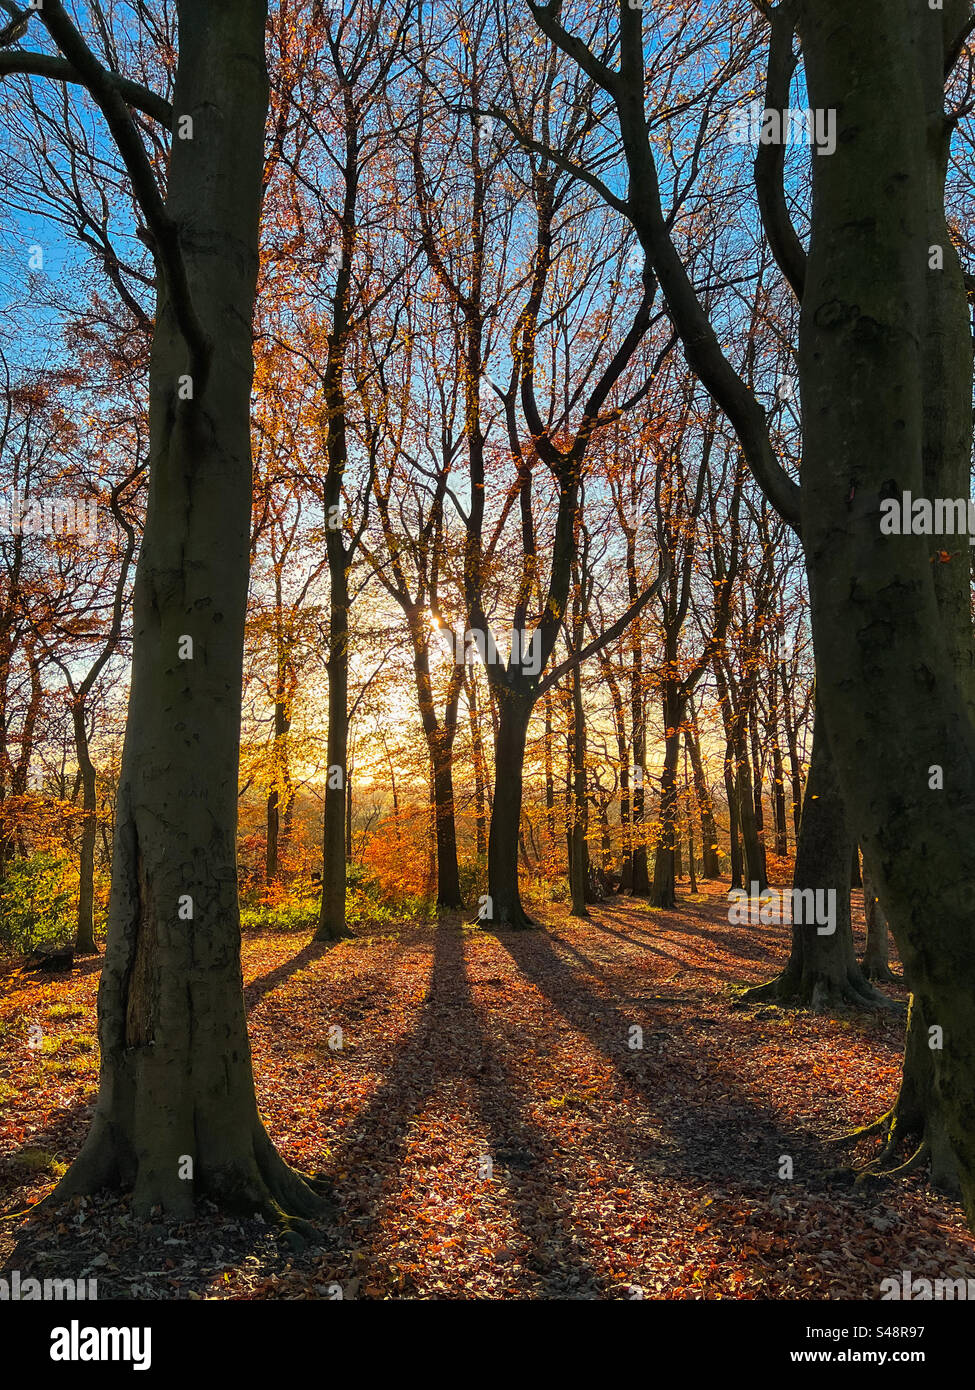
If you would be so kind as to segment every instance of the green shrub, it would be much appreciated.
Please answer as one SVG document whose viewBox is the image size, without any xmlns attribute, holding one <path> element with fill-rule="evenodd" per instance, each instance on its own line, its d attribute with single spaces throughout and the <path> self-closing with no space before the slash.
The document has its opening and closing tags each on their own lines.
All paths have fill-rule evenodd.
<svg viewBox="0 0 975 1390">
<path fill-rule="evenodd" d="M 13 859 L 6 865 L 4 879 L 0 887 L 0 944 L 12 951 L 27 953 L 39 947 L 51 949 L 69 944 L 74 938 L 76 927 L 73 896 L 69 883 L 69 862 L 65 857 L 50 853 L 35 853 L 26 857 Z"/>
<path fill-rule="evenodd" d="M 423 896 L 399 894 L 391 898 L 368 868 L 358 864 L 353 864 L 348 867 L 346 905 L 347 921 L 351 927 L 393 925 L 407 921 L 425 921 L 436 915 L 433 904 Z M 318 926 L 320 907 L 320 889 L 302 886 L 294 895 L 274 904 L 241 905 L 241 927 L 243 931 L 304 932 L 313 935 Z"/>
<path fill-rule="evenodd" d="M 487 866 L 486 855 L 459 859 L 459 878 L 462 897 L 465 903 L 470 904 L 476 903 L 479 897 L 487 892 Z"/>
<path fill-rule="evenodd" d="M 241 911 L 241 928 L 245 931 L 313 932 L 317 928 L 319 917 L 318 902 L 304 898 L 284 900 L 273 906 L 244 907 Z"/>
</svg>

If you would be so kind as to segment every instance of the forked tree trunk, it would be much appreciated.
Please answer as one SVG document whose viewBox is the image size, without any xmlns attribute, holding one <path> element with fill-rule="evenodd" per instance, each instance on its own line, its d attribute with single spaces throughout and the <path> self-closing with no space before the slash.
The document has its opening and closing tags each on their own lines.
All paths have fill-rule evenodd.
<svg viewBox="0 0 975 1390">
<path fill-rule="evenodd" d="M 116 1184 L 132 1191 L 134 1211 L 145 1214 L 158 1203 L 168 1213 L 188 1218 L 200 1194 L 232 1207 L 308 1214 L 320 1204 L 308 1186 L 278 1157 L 257 1112 L 242 990 L 236 852 L 240 711 L 251 508 L 249 409 L 252 371 L 251 322 L 258 261 L 258 228 L 267 88 L 264 52 L 266 5 L 257 0 L 179 5 L 179 55 L 174 108 L 194 119 L 192 140 L 174 139 L 166 210 L 179 231 L 189 293 L 209 345 L 205 368 L 193 382 L 193 400 L 180 399 L 189 359 L 166 284 L 160 287 L 150 369 L 151 482 L 145 533 L 135 581 L 132 681 L 119 787 L 107 948 L 99 992 L 100 1088 L 94 1121 L 81 1153 L 58 1184 L 54 1200 Z"/>
<path fill-rule="evenodd" d="M 862 880 L 859 845 L 855 840 L 853 847 L 851 857 L 850 880 L 851 887 L 862 888 Z"/>
<path fill-rule="evenodd" d="M 414 604 L 404 605 L 411 637 L 415 684 L 421 723 L 426 741 L 431 768 L 431 793 L 435 848 L 436 896 L 437 905 L 449 909 L 463 907 L 459 873 L 453 776 L 453 748 L 456 735 L 459 699 L 464 680 L 464 666 L 456 663 L 451 672 L 442 721 L 437 715 L 430 669 L 429 630 L 424 626 L 421 614 Z"/>
</svg>

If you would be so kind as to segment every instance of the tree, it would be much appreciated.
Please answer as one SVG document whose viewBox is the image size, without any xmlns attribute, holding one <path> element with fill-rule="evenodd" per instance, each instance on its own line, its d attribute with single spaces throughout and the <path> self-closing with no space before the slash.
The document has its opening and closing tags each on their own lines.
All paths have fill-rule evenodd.
<svg viewBox="0 0 975 1390">
<path fill-rule="evenodd" d="M 84 86 L 102 114 L 129 176 L 155 266 L 157 300 L 150 369 L 150 495 L 136 578 L 132 684 L 119 790 L 106 954 L 99 994 L 101 1084 L 93 1125 L 81 1152 L 54 1190 L 53 1201 L 114 1184 L 131 1190 L 137 1212 L 156 1206 L 186 1216 L 202 1192 L 228 1205 L 308 1215 L 320 1200 L 277 1154 L 257 1113 L 241 986 L 235 838 L 242 668 L 251 507 L 249 400 L 252 374 L 251 321 L 255 293 L 264 129 L 268 98 L 264 45 L 266 3 L 244 0 L 231 9 L 213 0 L 178 4 L 179 48 L 172 104 L 104 66 L 58 0 L 48 0 L 37 15 L 59 52 L 8 56 L 6 70 L 36 73 Z M 132 108 L 174 130 L 165 194 L 161 190 Z"/>
<path fill-rule="evenodd" d="M 799 378 L 804 428 L 801 489 L 775 455 L 763 408 L 727 358 L 682 263 L 661 205 L 656 163 L 645 120 L 642 14 L 620 6 L 618 67 L 612 67 L 560 24 L 557 5 L 531 7 L 543 32 L 591 73 L 614 104 L 629 182 L 626 200 L 602 193 L 630 216 L 658 277 L 690 364 L 730 419 L 755 477 L 782 516 L 801 532 L 807 567 L 818 693 L 847 808 L 876 871 L 879 895 L 913 987 L 902 1092 L 910 1120 L 893 1111 L 877 1123 L 889 1135 L 884 1160 L 913 1132 L 922 1140 L 912 1162 L 931 1154 L 939 1182 L 959 1181 L 970 1224 L 975 1225 L 975 1012 L 970 985 L 975 965 L 967 919 L 975 806 L 975 723 L 971 712 L 973 652 L 968 577 L 938 573 L 932 536 L 883 536 L 879 526 L 882 500 L 903 494 L 967 498 L 970 489 L 972 344 L 964 281 L 945 218 L 945 180 L 956 113 L 946 109 L 945 85 L 973 24 L 968 0 L 947 0 L 942 9 L 870 0 L 852 12 L 842 0 L 800 0 L 759 9 L 772 22 L 766 105 L 782 109 L 788 96 L 794 27 L 801 36 L 810 106 L 838 114 L 837 148 L 828 158 L 814 157 L 809 256 L 787 218 L 785 196 L 760 193 L 765 228 L 779 264 L 801 303 Z M 889 190 L 909 184 L 915 192 L 900 215 L 892 215 Z M 779 156 L 768 161 L 772 176 L 782 173 Z M 916 847 L 931 846 L 921 862 Z"/>
</svg>

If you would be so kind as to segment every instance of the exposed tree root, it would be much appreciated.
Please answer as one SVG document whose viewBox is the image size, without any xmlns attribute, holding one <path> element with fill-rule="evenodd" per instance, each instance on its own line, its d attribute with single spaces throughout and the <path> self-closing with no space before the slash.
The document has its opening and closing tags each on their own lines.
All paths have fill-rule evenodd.
<svg viewBox="0 0 975 1390">
<path fill-rule="evenodd" d="M 954 1156 L 938 1126 L 913 1112 L 909 1123 L 903 1119 L 896 1104 L 892 1109 L 869 1124 L 833 1138 L 830 1142 L 837 1146 L 848 1146 L 877 1133 L 885 1137 L 881 1151 L 865 1162 L 840 1171 L 848 1178 L 852 1177 L 857 1187 L 871 1187 L 899 1180 L 926 1166 L 930 1167 L 929 1179 L 931 1186 L 953 1197 L 960 1197 L 960 1187 Z"/>
<path fill-rule="evenodd" d="M 135 1162 L 127 1141 L 117 1142 L 111 1125 L 97 1119 L 81 1152 L 50 1194 L 20 1213 L 7 1213 L 7 1219 L 33 1218 L 56 1208 L 74 1198 L 109 1189 L 132 1192 L 132 1213 L 145 1217 L 160 1207 L 166 1215 L 182 1220 L 192 1219 L 198 1198 L 207 1198 L 223 1211 L 262 1216 L 268 1223 L 307 1239 L 320 1239 L 320 1233 L 310 1221 L 327 1215 L 332 1208 L 327 1196 L 331 1187 L 323 1177 L 308 1179 L 290 1167 L 278 1153 L 260 1122 L 250 1152 L 222 1167 L 195 1173 L 192 1181 L 182 1181 L 169 1172 L 143 1171 Z"/>
<path fill-rule="evenodd" d="M 903 975 L 894 971 L 884 962 L 876 963 L 870 962 L 865 958 L 861 963 L 861 968 L 864 978 L 870 981 L 894 983 L 903 983 Z"/>
<path fill-rule="evenodd" d="M 827 1143 L 839 1147 L 852 1145 L 862 1139 L 885 1129 L 889 1126 L 891 1111 L 887 1114 L 868 1124 L 847 1132 L 842 1133 L 831 1138 Z"/>
<path fill-rule="evenodd" d="M 784 1007 L 805 1008 L 816 1014 L 826 1014 L 845 1009 L 897 1011 L 905 1007 L 868 985 L 866 981 L 853 977 L 838 979 L 825 973 L 807 972 L 800 977 L 788 971 L 784 972 L 763 984 L 746 988 L 736 999 L 734 1007 L 746 1007 L 751 1004 L 772 1002 Z"/>
<path fill-rule="evenodd" d="M 313 940 L 320 943 L 329 943 L 354 938 L 354 933 L 347 927 L 337 927 L 331 926 L 327 928 L 318 927 Z"/>
</svg>

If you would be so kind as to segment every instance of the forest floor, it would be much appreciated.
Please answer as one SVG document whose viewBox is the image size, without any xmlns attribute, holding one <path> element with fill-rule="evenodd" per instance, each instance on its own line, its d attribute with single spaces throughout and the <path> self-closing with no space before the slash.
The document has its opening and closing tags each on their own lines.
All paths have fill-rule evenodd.
<svg viewBox="0 0 975 1390">
<path fill-rule="evenodd" d="M 668 913 L 622 897 L 594 907 L 587 923 L 551 906 L 542 931 L 490 934 L 467 927 L 460 916 L 325 947 L 282 932 L 244 937 L 243 963 L 259 1104 L 272 1138 L 294 1167 L 330 1177 L 333 1196 L 319 1239 L 294 1250 L 259 1220 L 227 1220 L 204 1208 L 193 1223 L 135 1222 L 117 1197 L 86 1198 L 34 1220 L 0 1220 L 0 1274 L 18 1268 L 22 1277 L 97 1277 L 99 1298 L 330 1298 L 440 1298 L 571 1299 L 636 1298 L 879 1298 L 884 1277 L 975 1278 L 975 1247 L 958 1208 L 915 1175 L 868 1194 L 828 1176 L 851 1155 L 827 1144 L 830 1137 L 875 1118 L 896 1096 L 905 1015 L 876 1012 L 828 1018 L 771 1007 L 731 1010 L 736 987 L 768 978 L 786 958 L 788 927 L 729 926 L 725 887 L 713 882 Z M 0 975 L 0 1207 L 15 1212 L 44 1195 L 80 1147 L 90 1116 L 96 1081 L 95 997 L 100 962 L 92 959 L 66 977 L 40 980 L 8 966 Z M 44 1030 L 41 1049 L 27 1047 L 32 1024 Z M 328 1046 L 335 1024 L 343 1030 L 341 1050 Z M 779 1177 L 789 1156 L 794 1177 Z"/>
</svg>

